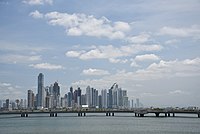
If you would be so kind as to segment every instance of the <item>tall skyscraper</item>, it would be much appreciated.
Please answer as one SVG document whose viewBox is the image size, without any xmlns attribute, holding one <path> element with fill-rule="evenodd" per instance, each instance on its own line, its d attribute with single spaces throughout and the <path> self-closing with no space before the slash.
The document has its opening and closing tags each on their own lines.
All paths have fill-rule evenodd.
<svg viewBox="0 0 200 134">
<path fill-rule="evenodd" d="M 28 94 L 27 98 L 28 102 L 28 109 L 33 109 L 34 107 L 34 94 L 32 90 L 28 90 Z"/>
<path fill-rule="evenodd" d="M 107 90 L 106 89 L 101 91 L 102 101 L 102 108 L 107 108 Z"/>
<path fill-rule="evenodd" d="M 55 109 L 56 108 L 60 107 L 60 87 L 56 81 L 53 86 L 53 99 L 54 101 L 53 100 L 54 103 L 53 105 Z"/>
<path fill-rule="evenodd" d="M 139 108 L 140 106 L 139 98 L 136 98 L 136 108 Z"/>
<path fill-rule="evenodd" d="M 38 89 L 37 104 L 37 108 L 40 109 L 44 108 L 45 106 L 45 96 L 44 81 L 44 76 L 41 72 L 38 77 Z"/>
</svg>

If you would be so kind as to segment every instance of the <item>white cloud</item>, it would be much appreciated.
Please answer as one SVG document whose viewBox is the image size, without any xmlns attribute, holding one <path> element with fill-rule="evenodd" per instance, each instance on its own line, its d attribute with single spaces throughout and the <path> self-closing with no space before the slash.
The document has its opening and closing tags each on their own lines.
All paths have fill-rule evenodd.
<svg viewBox="0 0 200 134">
<path fill-rule="evenodd" d="M 22 98 L 23 95 L 24 97 L 24 91 L 23 93 L 20 89 L 20 86 L 14 85 L 10 83 L 0 82 L 0 93 L 1 91 L 0 98 L 2 99 L 6 99 L 11 98 L 9 99 L 13 98 L 13 95 L 15 95 L 15 98 Z"/>
<path fill-rule="evenodd" d="M 146 78 L 145 77 L 149 78 L 149 77 L 157 79 L 157 78 L 166 77 L 172 77 L 176 76 L 177 77 L 192 76 L 196 76 L 200 75 L 200 58 L 196 58 L 194 59 L 188 59 L 181 61 L 176 60 L 170 61 L 165 61 L 161 60 L 158 64 L 156 63 L 151 64 L 149 67 L 143 70 L 139 70 L 136 72 L 141 78 L 140 74 L 141 75 L 144 75 L 141 77 Z"/>
<path fill-rule="evenodd" d="M 9 83 L 2 82 L 1 84 L 0 82 L 0 86 L 4 87 L 11 86 L 11 84 Z"/>
<path fill-rule="evenodd" d="M 42 5 L 47 4 L 52 5 L 53 4 L 53 0 L 23 0 L 23 3 L 31 5 Z"/>
<path fill-rule="evenodd" d="M 167 35 L 179 37 L 192 37 L 196 39 L 200 39 L 200 26 L 196 25 L 194 25 L 188 28 L 186 28 L 184 27 L 180 28 L 165 26 L 161 28 L 159 34 L 162 35 Z"/>
<path fill-rule="evenodd" d="M 71 57 L 76 57 L 82 60 L 97 59 L 107 59 L 112 63 L 125 63 L 128 61 L 125 59 L 123 60 L 118 58 L 124 57 L 131 56 L 134 54 L 141 52 L 145 52 L 158 51 L 162 49 L 163 48 L 159 45 L 128 45 L 117 47 L 112 46 L 114 45 L 109 45 L 105 46 L 93 46 L 93 48 L 89 50 L 75 51 L 68 51 L 66 52 L 66 56 Z"/>
<path fill-rule="evenodd" d="M 171 44 L 176 44 L 180 42 L 180 41 L 176 39 L 171 39 L 173 40 L 169 40 L 165 41 L 165 44 L 168 44 L 166 45 Z"/>
<path fill-rule="evenodd" d="M 69 51 L 64 54 L 68 57 L 78 57 L 85 51 Z"/>
<path fill-rule="evenodd" d="M 30 56 L 24 55 L 12 54 L 8 54 L 6 55 L 2 55 L 0 58 L 0 62 L 3 63 L 15 63 L 13 64 L 20 63 L 28 63 L 36 61 L 40 61 L 41 59 L 41 55 L 34 55 Z"/>
<path fill-rule="evenodd" d="M 30 52 L 28 53 L 33 52 L 42 52 L 40 51 L 51 49 L 50 47 L 46 47 L 46 48 L 41 46 L 37 47 L 39 46 L 34 46 L 34 47 L 30 45 L 26 45 L 15 43 L 5 42 L 1 42 L 0 45 L 0 49 L 1 51 L 5 51 L 20 52 Z"/>
<path fill-rule="evenodd" d="M 108 60 L 112 63 L 127 63 L 128 61 L 128 59 L 121 59 L 111 58 Z"/>
<path fill-rule="evenodd" d="M 163 78 L 165 79 L 177 77 L 183 77 L 200 76 L 200 58 L 196 58 L 194 59 L 188 59 L 180 61 L 176 60 L 170 61 L 160 61 L 158 64 L 154 63 L 148 66 L 147 68 L 138 70 L 134 72 L 129 72 L 123 71 L 115 73 L 117 74 L 113 74 L 106 76 L 105 76 L 99 79 L 90 79 L 82 80 L 72 83 L 75 85 L 85 86 L 90 85 L 94 87 L 96 87 L 100 89 L 105 88 L 109 88 L 106 86 L 114 84 L 112 83 L 115 82 L 122 86 L 122 87 L 131 89 L 133 88 L 132 86 L 135 82 L 137 85 L 138 81 L 140 81 L 157 80 Z M 193 62 L 191 63 L 193 64 L 185 64 L 186 60 L 187 61 L 187 63 Z"/>
<path fill-rule="evenodd" d="M 36 19 L 38 19 L 43 18 L 43 14 L 41 13 L 37 10 L 35 10 L 35 11 L 30 13 L 29 16 L 31 16 Z"/>
<path fill-rule="evenodd" d="M 168 93 L 173 94 L 184 94 L 186 93 L 181 90 L 173 90 L 175 91 L 171 91 Z"/>
<path fill-rule="evenodd" d="M 140 61 L 153 60 L 153 61 L 161 59 L 156 55 L 154 54 L 146 54 L 144 55 L 138 55 L 135 57 L 135 61 Z"/>
<path fill-rule="evenodd" d="M 88 69 L 82 71 L 84 72 L 81 72 L 85 75 L 97 75 L 98 76 L 103 75 L 107 75 L 110 73 L 108 71 L 99 69 L 94 69 L 90 68 Z"/>
<path fill-rule="evenodd" d="M 127 37 L 127 41 L 131 42 L 132 43 L 137 43 L 135 44 L 140 43 L 144 43 L 148 41 L 150 37 L 150 35 L 145 33 L 135 36 L 131 37 Z"/>
<path fill-rule="evenodd" d="M 133 58 L 132 61 L 130 65 L 132 67 L 140 67 Z"/>
<path fill-rule="evenodd" d="M 42 63 L 38 64 L 32 64 L 28 66 L 38 69 L 42 69 L 51 70 L 55 70 L 64 69 L 64 67 L 60 65 L 58 65 L 47 63 Z"/>
<path fill-rule="evenodd" d="M 106 37 L 110 39 L 124 39 L 125 37 L 125 33 L 129 31 L 131 28 L 129 24 L 125 22 L 120 21 L 114 22 L 112 22 L 105 17 L 98 18 L 98 19 L 91 15 L 79 14 L 74 13 L 74 14 L 63 13 L 55 12 L 50 12 L 46 14 L 45 13 L 45 18 L 46 18 L 49 24 L 56 26 L 61 26 L 65 28 L 67 35 L 74 36 L 79 36 L 83 35 L 97 37 Z M 35 18 L 41 18 L 42 16 L 41 12 L 40 14 L 36 9 L 36 11 L 31 13 L 31 17 L 32 16 Z"/>
</svg>

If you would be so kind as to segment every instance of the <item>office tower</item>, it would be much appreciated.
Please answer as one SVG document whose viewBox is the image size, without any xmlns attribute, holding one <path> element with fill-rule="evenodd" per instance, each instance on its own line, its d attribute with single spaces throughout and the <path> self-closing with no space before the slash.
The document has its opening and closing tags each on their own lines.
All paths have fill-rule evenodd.
<svg viewBox="0 0 200 134">
<path fill-rule="evenodd" d="M 72 100 L 74 100 L 73 89 L 73 87 L 70 87 L 70 91 L 72 95 Z"/>
<path fill-rule="evenodd" d="M 140 106 L 139 98 L 137 98 L 136 101 L 136 108 L 139 108 Z"/>
<path fill-rule="evenodd" d="M 117 91 L 117 108 L 122 108 L 123 104 L 123 96 L 122 91 L 124 91 L 120 88 L 118 88 Z"/>
<path fill-rule="evenodd" d="M 98 108 L 102 108 L 102 96 L 100 94 L 98 97 Z"/>
<path fill-rule="evenodd" d="M 72 93 L 70 92 L 69 91 L 67 97 L 68 107 L 72 107 Z"/>
<path fill-rule="evenodd" d="M 79 108 L 82 104 L 81 101 L 81 91 L 80 87 L 78 87 L 77 94 L 77 104 Z"/>
<path fill-rule="evenodd" d="M 105 89 L 101 91 L 102 101 L 102 108 L 107 108 L 107 90 Z"/>
<path fill-rule="evenodd" d="M 8 110 L 9 109 L 9 105 L 10 103 L 9 99 L 6 99 L 6 109 Z"/>
<path fill-rule="evenodd" d="M 77 103 L 77 98 L 78 92 L 79 91 L 75 90 L 73 95 L 74 101 L 74 103 L 78 104 Z"/>
<path fill-rule="evenodd" d="M 87 105 L 87 101 L 86 94 L 82 95 L 81 96 L 81 105 Z"/>
<path fill-rule="evenodd" d="M 28 107 L 27 105 L 28 109 L 33 109 L 34 107 L 34 94 L 32 90 L 28 90 L 28 94 L 27 98 L 28 102 Z"/>
<path fill-rule="evenodd" d="M 132 98 L 131 103 L 131 108 L 134 108 L 134 100 Z"/>
<path fill-rule="evenodd" d="M 112 91 L 112 87 L 110 90 L 109 88 L 108 95 L 108 108 L 112 108 L 113 102 Z"/>
<path fill-rule="evenodd" d="M 53 107 L 55 108 L 59 108 L 60 106 L 59 102 L 60 104 L 60 87 L 56 81 L 53 86 Z"/>
<path fill-rule="evenodd" d="M 0 110 L 3 106 L 3 103 L 1 99 L 0 102 Z"/>
<path fill-rule="evenodd" d="M 45 96 L 44 81 L 44 76 L 41 72 L 38 77 L 38 89 L 37 104 L 37 108 L 40 109 L 44 108 L 45 104 Z"/>
<path fill-rule="evenodd" d="M 86 103 L 88 106 L 89 108 L 92 104 L 91 103 L 91 96 L 90 87 L 89 85 L 86 89 Z"/>
<path fill-rule="evenodd" d="M 124 108 L 128 108 L 129 106 L 129 101 L 127 96 L 124 96 L 123 99 L 123 106 Z"/>
</svg>

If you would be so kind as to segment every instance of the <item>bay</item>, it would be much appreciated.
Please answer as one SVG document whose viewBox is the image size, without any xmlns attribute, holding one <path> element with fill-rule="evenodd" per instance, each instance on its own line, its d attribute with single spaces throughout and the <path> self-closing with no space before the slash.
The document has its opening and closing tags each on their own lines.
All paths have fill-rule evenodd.
<svg viewBox="0 0 200 134">
<path fill-rule="evenodd" d="M 160 117 L 158 118 L 154 116 L 144 117 L 135 117 L 131 114 L 115 114 L 115 116 L 106 116 L 103 114 L 89 114 L 85 117 L 78 117 L 77 114 L 58 114 L 58 117 L 51 117 L 47 114 L 42 114 L 34 115 L 34 114 L 27 117 L 19 117 L 19 115 L 0 115 L 0 134 L 103 134 L 101 133 L 110 134 L 200 134 L 200 119 L 195 116 L 187 117 L 183 116 L 171 117 Z"/>
</svg>

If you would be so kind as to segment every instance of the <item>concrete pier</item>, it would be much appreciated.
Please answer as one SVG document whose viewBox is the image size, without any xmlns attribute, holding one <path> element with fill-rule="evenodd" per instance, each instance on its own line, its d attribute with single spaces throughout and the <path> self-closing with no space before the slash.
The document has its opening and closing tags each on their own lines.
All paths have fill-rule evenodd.
<svg viewBox="0 0 200 134">
<path fill-rule="evenodd" d="M 155 113 L 156 117 L 159 117 L 159 114 L 161 113 Z"/>
<path fill-rule="evenodd" d="M 173 113 L 173 117 L 175 117 L 175 113 Z"/>
<path fill-rule="evenodd" d="M 84 116 L 86 116 L 86 113 L 84 111 Z"/>
<path fill-rule="evenodd" d="M 198 118 L 200 118 L 200 113 L 198 113 Z"/>
<path fill-rule="evenodd" d="M 144 114 L 139 114 L 140 117 L 144 117 Z"/>
<path fill-rule="evenodd" d="M 114 112 L 113 111 L 112 116 L 114 116 Z"/>
<path fill-rule="evenodd" d="M 168 113 L 168 117 L 170 117 L 170 113 Z"/>
</svg>

